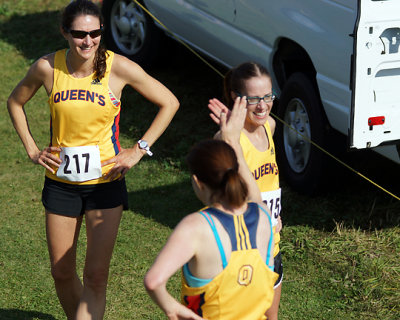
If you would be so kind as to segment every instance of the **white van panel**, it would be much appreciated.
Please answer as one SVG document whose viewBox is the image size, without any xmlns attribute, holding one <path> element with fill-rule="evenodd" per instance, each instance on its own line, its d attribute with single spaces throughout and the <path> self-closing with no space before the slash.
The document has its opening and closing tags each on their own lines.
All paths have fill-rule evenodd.
<svg viewBox="0 0 400 320">
<path fill-rule="evenodd" d="M 355 59 L 353 70 L 354 79 L 353 83 L 352 118 L 350 129 L 350 147 L 357 148 L 368 148 L 390 143 L 394 143 L 400 139 L 400 19 L 400 1 L 396 0 L 377 1 L 363 0 L 360 4 L 358 24 L 355 39 L 355 50 L 354 55 Z"/>
</svg>

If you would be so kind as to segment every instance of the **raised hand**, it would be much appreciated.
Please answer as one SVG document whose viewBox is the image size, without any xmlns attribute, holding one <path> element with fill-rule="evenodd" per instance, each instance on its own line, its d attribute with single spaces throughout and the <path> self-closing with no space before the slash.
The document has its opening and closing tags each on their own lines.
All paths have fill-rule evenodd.
<svg viewBox="0 0 400 320">
<path fill-rule="evenodd" d="M 219 118 L 221 135 L 221 139 L 229 143 L 239 143 L 240 135 L 241 131 L 243 128 L 246 117 L 247 110 L 246 108 L 247 104 L 246 97 L 241 98 L 237 97 L 235 100 L 232 110 L 229 115 L 225 111 L 221 110 Z"/>
<path fill-rule="evenodd" d="M 221 112 L 225 112 L 227 116 L 228 120 L 231 112 L 222 102 L 215 98 L 214 99 L 210 99 L 209 102 L 208 107 L 211 112 L 210 114 L 209 114 L 212 120 L 218 125 L 220 125 L 220 116 Z"/>
</svg>

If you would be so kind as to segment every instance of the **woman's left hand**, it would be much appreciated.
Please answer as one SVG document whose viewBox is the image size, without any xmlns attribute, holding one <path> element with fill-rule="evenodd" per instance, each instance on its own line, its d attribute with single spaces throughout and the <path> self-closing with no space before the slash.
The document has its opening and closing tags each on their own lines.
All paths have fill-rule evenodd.
<svg viewBox="0 0 400 320">
<path fill-rule="evenodd" d="M 107 179 L 111 181 L 115 179 L 120 175 L 119 180 L 123 179 L 127 172 L 131 168 L 138 163 L 144 154 L 142 150 L 135 146 L 134 147 L 125 149 L 121 149 L 121 151 L 114 157 L 106 161 L 102 162 L 102 167 L 113 163 L 115 164 L 110 170 L 103 178 Z"/>
</svg>

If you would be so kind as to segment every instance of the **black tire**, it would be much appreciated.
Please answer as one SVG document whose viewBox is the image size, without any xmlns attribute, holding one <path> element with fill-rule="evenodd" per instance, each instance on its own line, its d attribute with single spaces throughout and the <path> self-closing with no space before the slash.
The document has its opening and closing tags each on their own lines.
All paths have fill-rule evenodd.
<svg viewBox="0 0 400 320">
<path fill-rule="evenodd" d="M 308 76 L 302 73 L 294 73 L 290 77 L 285 85 L 279 100 L 278 111 L 278 117 L 284 121 L 290 126 L 284 125 L 278 120 L 276 129 L 277 155 L 279 168 L 285 180 L 291 187 L 297 191 L 308 194 L 314 194 L 322 185 L 324 177 L 324 164 L 325 156 L 323 152 L 312 145 L 308 139 L 312 141 L 323 148 L 325 148 L 327 123 L 316 86 Z M 301 133 L 305 138 L 296 133 L 296 131 Z"/>
<path fill-rule="evenodd" d="M 102 12 L 105 22 L 105 41 L 107 48 L 123 55 L 129 58 L 144 67 L 150 66 L 157 56 L 159 47 L 163 38 L 163 33 L 154 23 L 152 19 L 141 7 L 131 0 L 103 0 Z"/>
</svg>

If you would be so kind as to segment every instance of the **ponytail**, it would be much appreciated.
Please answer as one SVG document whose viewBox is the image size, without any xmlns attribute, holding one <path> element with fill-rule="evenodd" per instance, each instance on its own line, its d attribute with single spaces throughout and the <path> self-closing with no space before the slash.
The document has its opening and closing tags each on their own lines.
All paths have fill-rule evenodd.
<svg viewBox="0 0 400 320">
<path fill-rule="evenodd" d="M 223 192 L 223 196 L 232 207 L 238 207 L 242 205 L 247 199 L 248 189 L 246 184 L 242 178 L 239 174 L 237 168 L 236 170 L 229 168 L 225 173 L 223 179 L 223 185 L 224 183 Z"/>
<path fill-rule="evenodd" d="M 104 46 L 100 44 L 96 52 L 96 53 L 94 61 L 94 65 L 95 75 L 99 80 L 103 78 L 105 74 L 107 67 L 106 61 L 108 54 L 106 49 Z"/>
<path fill-rule="evenodd" d="M 198 179 L 209 187 L 212 191 L 211 198 L 209 199 L 211 203 L 226 201 L 233 207 L 239 207 L 246 201 L 248 194 L 248 190 L 247 185 L 238 172 L 238 164 L 235 152 L 227 143 L 219 140 L 206 140 L 199 143 L 192 148 L 187 157 L 187 163 L 192 174 L 196 175 Z"/>
</svg>

